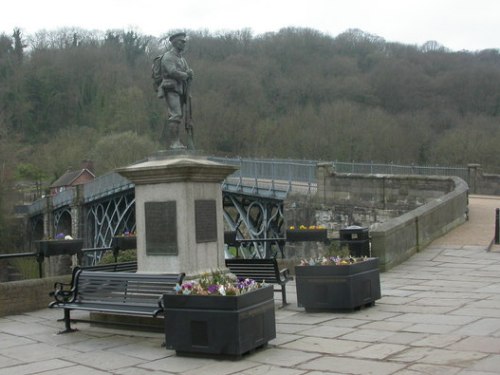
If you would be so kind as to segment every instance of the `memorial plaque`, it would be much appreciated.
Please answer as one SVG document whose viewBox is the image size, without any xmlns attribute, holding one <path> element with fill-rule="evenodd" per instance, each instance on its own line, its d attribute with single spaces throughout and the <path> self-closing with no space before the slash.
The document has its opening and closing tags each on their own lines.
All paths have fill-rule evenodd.
<svg viewBox="0 0 500 375">
<path fill-rule="evenodd" d="M 215 200 L 195 200 L 195 223 L 196 241 L 197 243 L 210 242 L 217 242 L 217 225 L 216 202 Z"/>
<path fill-rule="evenodd" d="M 145 202 L 145 211 L 146 255 L 178 255 L 177 234 L 177 230 L 176 201 L 168 201 L 166 202 Z"/>
</svg>

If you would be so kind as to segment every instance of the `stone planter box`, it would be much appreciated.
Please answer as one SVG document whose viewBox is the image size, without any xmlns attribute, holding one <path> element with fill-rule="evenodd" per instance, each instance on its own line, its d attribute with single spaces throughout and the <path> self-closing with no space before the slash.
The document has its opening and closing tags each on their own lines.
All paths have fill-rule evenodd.
<svg viewBox="0 0 500 375">
<path fill-rule="evenodd" d="M 327 229 L 300 229 L 296 230 L 286 230 L 286 240 L 289 242 L 316 241 L 323 242 L 327 240 Z"/>
<path fill-rule="evenodd" d="M 112 238 L 112 243 L 111 247 L 114 249 L 125 250 L 132 249 L 136 249 L 137 247 L 137 240 L 136 236 L 117 236 Z"/>
<path fill-rule="evenodd" d="M 298 307 L 304 307 L 306 311 L 325 310 L 353 310 L 362 307 L 372 306 L 376 300 L 381 298 L 380 278 L 378 264 L 378 258 L 368 258 L 367 260 L 349 265 L 334 265 L 300 266 L 295 267 L 297 297 Z"/>
<path fill-rule="evenodd" d="M 165 318 L 165 325 L 166 347 L 175 350 L 178 355 L 218 355 L 238 357 L 257 348 L 265 346 L 268 342 L 276 337 L 274 295 L 273 286 L 268 286 L 239 296 L 208 296 L 164 294 L 163 299 Z"/>
<path fill-rule="evenodd" d="M 83 239 L 74 239 L 72 240 L 46 240 L 36 241 L 36 246 L 39 256 L 48 257 L 58 255 L 70 255 L 79 254 L 83 246 Z"/>
</svg>

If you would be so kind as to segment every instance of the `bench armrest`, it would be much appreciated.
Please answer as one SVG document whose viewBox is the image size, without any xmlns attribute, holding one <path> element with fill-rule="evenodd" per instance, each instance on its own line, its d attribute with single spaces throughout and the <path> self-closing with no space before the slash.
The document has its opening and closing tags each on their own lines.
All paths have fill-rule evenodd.
<svg viewBox="0 0 500 375">
<path fill-rule="evenodd" d="M 288 268 L 286 268 L 279 271 L 280 275 L 280 276 L 284 282 L 285 281 L 293 280 L 293 276 L 291 276 Z"/>
<path fill-rule="evenodd" d="M 49 295 L 54 297 L 55 301 L 50 305 L 60 303 L 73 302 L 75 298 L 75 289 L 71 287 L 73 286 L 71 284 L 59 282 L 55 282 L 54 285 L 54 291 L 50 292 Z"/>
</svg>

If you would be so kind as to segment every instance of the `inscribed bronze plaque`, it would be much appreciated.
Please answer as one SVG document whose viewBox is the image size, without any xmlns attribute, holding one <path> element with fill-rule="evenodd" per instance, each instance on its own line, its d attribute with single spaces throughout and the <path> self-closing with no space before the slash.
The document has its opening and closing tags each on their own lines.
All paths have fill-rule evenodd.
<svg viewBox="0 0 500 375">
<path fill-rule="evenodd" d="M 196 241 L 197 243 L 210 242 L 217 242 L 217 225 L 216 204 L 216 200 L 195 200 L 195 223 Z"/>
<path fill-rule="evenodd" d="M 145 209 L 146 255 L 177 255 L 178 253 L 177 239 L 176 208 L 176 201 L 168 201 L 166 202 L 145 202 Z"/>
</svg>

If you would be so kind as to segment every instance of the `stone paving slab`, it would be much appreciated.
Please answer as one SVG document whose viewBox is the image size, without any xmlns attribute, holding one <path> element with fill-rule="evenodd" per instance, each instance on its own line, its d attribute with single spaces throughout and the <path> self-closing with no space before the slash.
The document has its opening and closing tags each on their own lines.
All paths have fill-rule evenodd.
<svg viewBox="0 0 500 375">
<path fill-rule="evenodd" d="M 401 265 L 381 275 L 382 298 L 372 307 L 346 313 L 307 313 L 296 305 L 295 285 L 292 281 L 286 290 L 290 305 L 280 309 L 281 301 L 276 293 L 276 306 L 277 338 L 266 347 L 244 356 L 239 360 L 181 357 L 161 346 L 164 339 L 163 334 L 95 327 L 87 324 L 76 324 L 77 332 L 63 335 L 55 334 L 63 328 L 62 312 L 48 309 L 0 318 L 0 375 L 59 374 L 84 375 L 173 375 L 211 374 L 224 375 L 285 375 L 384 374 L 408 375 L 425 374 L 448 375 L 491 375 L 500 373 L 500 246 L 491 246 L 495 207 L 500 207 L 500 198 L 485 198 L 470 196 L 470 221 L 436 241 Z M 86 313 L 74 312 L 74 317 L 87 317 Z"/>
</svg>

